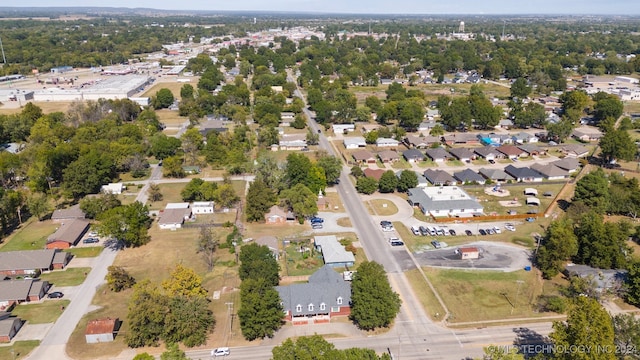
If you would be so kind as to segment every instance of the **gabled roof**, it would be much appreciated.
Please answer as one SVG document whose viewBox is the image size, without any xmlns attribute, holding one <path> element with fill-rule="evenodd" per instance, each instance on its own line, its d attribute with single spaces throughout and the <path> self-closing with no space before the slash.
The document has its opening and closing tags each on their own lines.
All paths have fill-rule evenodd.
<svg viewBox="0 0 640 360">
<path fill-rule="evenodd" d="M 427 156 L 434 160 L 439 159 L 446 159 L 450 157 L 450 155 L 447 151 L 442 148 L 438 147 L 439 148 L 431 148 L 426 150 L 425 152 Z"/>
<path fill-rule="evenodd" d="M 444 140 L 448 143 L 453 143 L 464 144 L 469 142 L 476 143 L 479 141 L 478 136 L 477 134 L 471 133 L 455 133 L 451 134 L 448 134 L 444 136 L 443 135 Z"/>
<path fill-rule="evenodd" d="M 476 154 L 469 149 L 465 148 L 454 148 L 449 150 L 449 154 L 450 153 L 455 157 L 460 160 L 465 159 L 470 159 L 474 157 L 475 155 Z"/>
<path fill-rule="evenodd" d="M 466 169 L 461 171 L 454 173 L 454 177 L 458 180 L 463 183 L 468 182 L 472 183 L 473 182 L 478 182 L 482 183 L 485 182 L 485 178 L 483 177 L 477 173 L 470 169 Z"/>
<path fill-rule="evenodd" d="M 435 169 L 428 169 L 424 171 L 425 178 L 430 182 L 435 185 L 444 184 L 456 184 L 457 180 L 448 173 L 442 170 L 438 169 L 434 170 Z"/>
<path fill-rule="evenodd" d="M 363 136 L 357 136 L 355 137 L 344 137 L 343 142 L 345 146 L 345 147 L 351 145 L 362 146 L 366 146 L 366 142 Z"/>
<path fill-rule="evenodd" d="M 279 217 L 286 218 L 287 213 L 286 212 L 285 210 L 276 205 L 273 205 L 265 215 L 265 218 L 275 217 Z"/>
<path fill-rule="evenodd" d="M 483 176 L 488 179 L 495 180 L 503 181 L 514 180 L 514 177 L 505 172 L 504 170 L 500 169 L 480 168 L 479 173 Z"/>
<path fill-rule="evenodd" d="M 57 220 L 78 219 L 85 219 L 85 213 L 80 209 L 80 205 L 77 204 L 65 209 L 59 209 L 54 211 L 51 217 L 52 220 Z"/>
<path fill-rule="evenodd" d="M 395 160 L 399 159 L 399 155 L 396 151 L 390 150 L 385 150 L 383 151 L 382 151 L 377 154 L 379 158 L 383 161 L 388 160 Z"/>
<path fill-rule="evenodd" d="M 325 264 L 344 263 L 349 263 L 347 262 L 355 263 L 355 258 L 352 252 L 346 251 L 343 245 L 339 243 L 335 235 L 329 235 L 327 236 L 315 236 L 314 241 L 315 245 L 320 247 L 322 252 Z"/>
<path fill-rule="evenodd" d="M 416 149 L 410 149 L 408 150 L 407 150 L 402 153 L 403 157 L 408 160 L 411 159 L 416 159 L 423 160 L 425 157 L 424 153 Z"/>
<path fill-rule="evenodd" d="M 15 328 L 20 328 L 23 320 L 18 317 L 13 317 L 1 318 L 0 316 L 0 336 L 11 337 Z"/>
<path fill-rule="evenodd" d="M 191 216 L 191 209 L 187 208 L 188 209 L 166 209 L 162 212 L 158 221 L 159 225 L 167 225 L 180 224 L 184 223 L 185 217 Z"/>
<path fill-rule="evenodd" d="M 50 268 L 56 253 L 56 249 L 46 249 L 44 250 L 32 250 L 18 251 L 0 252 L 0 271 L 13 270 L 25 270 L 46 269 Z"/>
<path fill-rule="evenodd" d="M 86 335 L 109 334 L 113 333 L 116 325 L 117 319 L 107 318 L 102 319 L 97 319 L 89 321 L 87 325 L 85 333 Z"/>
<path fill-rule="evenodd" d="M 377 180 L 381 180 L 380 179 L 385 170 L 381 169 L 375 169 L 367 168 L 363 170 L 365 176 L 373 178 Z"/>
<path fill-rule="evenodd" d="M 381 145 L 392 145 L 397 146 L 399 143 L 400 142 L 395 139 L 391 138 L 380 138 L 376 139 L 376 145 L 380 146 Z"/>
<path fill-rule="evenodd" d="M 564 158 L 550 163 L 560 168 L 568 171 L 572 171 L 576 170 L 579 166 L 580 165 L 579 161 L 575 158 L 567 157 Z"/>
<path fill-rule="evenodd" d="M 528 167 L 524 167 L 518 168 L 512 165 L 508 165 L 505 169 L 505 172 L 511 175 L 515 178 L 517 179 L 534 178 L 539 178 L 543 177 L 540 173 Z"/>
<path fill-rule="evenodd" d="M 568 171 L 551 164 L 540 164 L 536 163 L 531 166 L 532 169 L 538 172 L 547 178 L 554 177 L 566 177 L 569 175 Z"/>
<path fill-rule="evenodd" d="M 357 161 L 365 161 L 373 159 L 375 159 L 375 157 L 373 153 L 367 150 L 362 149 L 362 150 L 355 151 L 352 153 L 352 157 Z"/>
<path fill-rule="evenodd" d="M 274 236 L 262 236 L 258 238 L 254 241 L 259 245 L 263 245 L 268 247 L 273 250 L 278 250 L 278 239 Z"/>
<path fill-rule="evenodd" d="M 503 146 L 499 146 L 496 150 L 508 156 L 518 156 L 523 155 L 524 151 L 515 146 L 511 145 L 501 145 Z"/>
<path fill-rule="evenodd" d="M 486 157 L 489 155 L 495 155 L 493 156 L 499 155 L 499 153 L 496 149 L 495 147 L 489 146 L 485 146 L 483 147 L 474 149 L 475 153 L 482 157 Z"/>
<path fill-rule="evenodd" d="M 528 154 L 537 153 L 535 152 L 540 153 L 542 150 L 538 145 L 530 143 L 525 144 L 517 145 L 517 147 Z"/>
<path fill-rule="evenodd" d="M 587 154 L 590 150 L 586 147 L 578 144 L 567 144 L 562 146 L 562 150 L 566 152 L 569 152 L 577 154 L 578 156 Z"/>
<path fill-rule="evenodd" d="M 23 280 L 10 280 L 0 281 L 0 301 L 25 301 L 28 297 L 30 293 L 31 288 L 35 280 L 29 280 L 25 279 Z"/>
<path fill-rule="evenodd" d="M 64 223 L 51 235 L 47 239 L 47 243 L 58 241 L 68 242 L 72 244 L 76 242 L 86 231 L 89 227 L 89 221 L 82 219 L 74 219 Z"/>
</svg>

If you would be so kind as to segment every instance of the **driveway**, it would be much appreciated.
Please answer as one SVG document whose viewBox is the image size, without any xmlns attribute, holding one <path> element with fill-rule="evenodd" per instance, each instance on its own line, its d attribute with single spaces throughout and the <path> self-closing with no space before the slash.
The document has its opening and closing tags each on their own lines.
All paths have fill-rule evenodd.
<svg viewBox="0 0 640 360">
<path fill-rule="evenodd" d="M 531 266 L 531 254 L 530 250 L 501 243 L 483 241 L 479 241 L 464 245 L 478 248 L 480 252 L 480 258 L 472 260 L 460 260 L 454 249 L 459 247 L 452 246 L 443 249 L 419 251 L 415 252 L 414 256 L 419 263 L 423 266 L 428 266 L 445 268 L 460 269 L 493 270 L 509 272 L 520 270 L 527 266 Z"/>
</svg>

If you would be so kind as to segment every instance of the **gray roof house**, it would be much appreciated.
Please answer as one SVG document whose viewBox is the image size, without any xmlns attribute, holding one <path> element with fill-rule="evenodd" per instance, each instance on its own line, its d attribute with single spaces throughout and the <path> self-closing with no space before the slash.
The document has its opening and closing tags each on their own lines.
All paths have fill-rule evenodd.
<svg viewBox="0 0 640 360">
<path fill-rule="evenodd" d="M 568 157 L 552 162 L 551 164 L 556 166 L 569 172 L 570 173 L 577 171 L 577 170 L 580 165 L 579 161 L 575 158 L 569 157 Z"/>
<path fill-rule="evenodd" d="M 360 147 L 364 147 L 366 146 L 366 142 L 363 136 L 357 136 L 355 137 L 346 137 L 343 139 L 343 143 L 346 149 L 356 149 Z"/>
<path fill-rule="evenodd" d="M 419 136 L 411 134 L 407 134 L 403 141 L 408 147 L 413 148 L 423 149 L 428 148 L 431 144 L 436 143 L 440 143 L 440 139 L 438 137 L 430 136 Z"/>
<path fill-rule="evenodd" d="M 568 265 L 564 270 L 570 275 L 574 275 L 593 280 L 596 286 L 596 291 L 600 292 L 611 289 L 615 289 L 623 286 L 628 274 L 627 270 L 621 269 L 599 269 L 584 265 L 577 265 Z"/>
<path fill-rule="evenodd" d="M 544 154 L 546 151 L 538 146 L 538 145 L 531 143 L 526 143 L 528 144 L 517 145 L 518 148 L 523 151 L 529 156 L 539 155 L 540 154 Z"/>
<path fill-rule="evenodd" d="M 12 280 L 0 281 L 0 310 L 4 310 L 15 304 L 32 301 L 37 301 L 43 298 L 49 287 L 49 283 L 46 281 L 38 281 L 31 279 L 26 279 L 22 280 Z"/>
<path fill-rule="evenodd" d="M 589 152 L 589 149 L 584 146 L 577 144 L 566 144 L 561 147 L 562 150 L 567 156 L 580 158 L 581 157 L 587 156 Z"/>
<path fill-rule="evenodd" d="M 454 148 L 449 150 L 449 153 L 459 160 L 464 162 L 468 162 L 476 158 L 476 154 L 472 151 L 470 149 L 464 148 Z"/>
<path fill-rule="evenodd" d="M 66 266 L 71 256 L 70 253 L 59 251 L 55 249 L 44 249 L 42 250 L 32 250 L 18 251 L 0 252 L 0 275 L 4 275 L 8 276 L 15 275 L 23 275 L 27 274 L 32 275 L 39 271 L 41 272 L 53 270 L 55 268 L 62 268 Z"/>
<path fill-rule="evenodd" d="M 285 313 L 285 319 L 297 323 L 307 323 L 312 319 L 314 323 L 323 322 L 329 322 L 331 317 L 338 315 L 347 315 L 350 313 L 351 293 L 351 284 L 343 279 L 341 275 L 334 270 L 331 266 L 325 265 L 310 276 L 307 283 L 299 283 L 286 286 L 276 286 L 276 291 L 278 291 L 283 309 Z"/>
<path fill-rule="evenodd" d="M 80 205 L 77 204 L 65 209 L 58 209 L 54 211 L 51 217 L 51 220 L 58 222 L 66 220 L 79 219 L 85 219 L 85 213 L 80 209 Z"/>
<path fill-rule="evenodd" d="M 517 144 L 533 143 L 538 142 L 539 139 L 535 136 L 527 133 L 525 132 L 520 132 L 520 133 L 513 135 L 512 138 L 513 142 Z"/>
<path fill-rule="evenodd" d="M 540 164 L 536 163 L 536 164 L 531 165 L 531 170 L 532 169 L 543 175 L 543 177 L 549 180 L 560 180 L 565 179 L 569 177 L 569 172 L 554 165 L 550 164 Z"/>
<path fill-rule="evenodd" d="M 457 180 L 448 173 L 442 170 L 438 169 L 426 169 L 423 174 L 426 179 L 433 185 L 457 185 Z"/>
<path fill-rule="evenodd" d="M 18 317 L 14 317 L 10 316 L 10 313 L 5 313 L 0 315 L 0 343 L 7 343 L 11 341 L 15 336 L 23 325 L 24 321 Z"/>
<path fill-rule="evenodd" d="M 416 149 L 411 149 L 404 151 L 402 154 L 406 161 L 411 162 L 417 162 L 422 161 L 425 159 L 425 155 L 420 151 Z"/>
<path fill-rule="evenodd" d="M 454 178 L 455 178 L 463 184 L 467 183 L 471 183 L 484 184 L 485 182 L 485 178 L 477 173 L 470 169 L 467 169 L 454 173 Z"/>
<path fill-rule="evenodd" d="M 503 182 L 504 182 L 515 179 L 510 175 L 506 173 L 503 169 L 499 169 L 481 168 L 478 173 L 487 179 L 494 181 Z"/>
<path fill-rule="evenodd" d="M 495 147 L 491 146 L 485 146 L 483 147 L 474 149 L 474 152 L 480 157 L 485 159 L 486 160 L 492 160 L 504 158 L 504 154 L 498 151 Z"/>
<path fill-rule="evenodd" d="M 278 240 L 276 237 L 272 236 L 261 236 L 254 241 L 259 245 L 267 246 L 272 252 L 277 261 L 279 257 L 279 253 Z"/>
<path fill-rule="evenodd" d="M 543 175 L 536 171 L 528 167 L 524 167 L 518 168 L 512 165 L 508 165 L 505 169 L 506 173 L 512 176 L 519 182 L 541 182 L 543 179 Z"/>
<path fill-rule="evenodd" d="M 371 152 L 365 149 L 362 149 L 355 151 L 351 154 L 353 159 L 358 163 L 375 163 L 376 159 L 375 155 Z"/>
<path fill-rule="evenodd" d="M 425 151 L 426 155 L 430 158 L 435 162 L 443 162 L 451 157 L 451 156 L 447 151 L 440 147 L 436 148 L 430 148 Z"/>
<path fill-rule="evenodd" d="M 325 236 L 315 236 L 314 241 L 315 247 L 322 252 L 325 265 L 328 265 L 332 267 L 350 267 L 354 265 L 355 259 L 353 253 L 346 251 L 343 245 L 339 243 L 335 235 L 329 235 Z"/>
</svg>

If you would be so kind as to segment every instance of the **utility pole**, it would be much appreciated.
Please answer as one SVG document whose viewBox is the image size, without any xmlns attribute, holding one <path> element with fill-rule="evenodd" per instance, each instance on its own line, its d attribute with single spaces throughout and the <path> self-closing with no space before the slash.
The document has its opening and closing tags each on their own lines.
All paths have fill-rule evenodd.
<svg viewBox="0 0 640 360">
<path fill-rule="evenodd" d="M 2 53 L 3 62 L 6 66 L 6 59 L 4 50 L 1 38 L 0 36 L 0 49 Z"/>
<path fill-rule="evenodd" d="M 230 339 L 232 336 L 232 332 L 233 316 L 233 302 L 226 302 L 225 305 L 227 305 L 228 314 L 228 318 L 230 322 L 229 331 L 229 335 Z"/>
</svg>

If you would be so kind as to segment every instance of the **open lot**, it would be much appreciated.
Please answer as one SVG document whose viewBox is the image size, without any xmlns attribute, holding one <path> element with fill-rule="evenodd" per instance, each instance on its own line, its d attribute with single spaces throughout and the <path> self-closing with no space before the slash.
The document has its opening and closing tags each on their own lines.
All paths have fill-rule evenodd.
<svg viewBox="0 0 640 360">
<path fill-rule="evenodd" d="M 39 346 L 40 342 L 36 340 L 30 340 L 28 341 L 16 341 L 10 346 L 6 346 L 0 347 L 0 359 L 6 359 L 19 360 L 25 358 L 35 347 Z"/>
<path fill-rule="evenodd" d="M 0 251 L 10 251 L 43 249 L 45 245 L 47 237 L 53 233 L 59 225 L 49 220 L 45 221 L 38 221 L 34 219 L 31 219 L 24 223 L 0 244 Z"/>
<path fill-rule="evenodd" d="M 419 262 L 421 266 L 427 266 L 447 268 L 458 268 L 482 270 L 516 271 L 522 269 L 526 266 L 531 266 L 530 257 L 530 251 L 514 246 L 484 241 L 468 243 L 464 247 L 474 247 L 478 249 L 480 253 L 480 258 L 472 260 L 461 260 L 455 252 L 457 246 L 449 246 L 445 248 L 426 251 L 422 251 L 414 253 L 415 258 Z"/>
<path fill-rule="evenodd" d="M 373 199 L 365 202 L 365 206 L 371 215 L 386 216 L 394 215 L 398 212 L 398 208 L 392 201 L 384 199 Z"/>
<path fill-rule="evenodd" d="M 512 186 L 504 186 L 501 188 L 511 194 L 507 197 L 501 197 L 486 194 L 484 187 L 465 187 L 465 190 L 472 196 L 476 197 L 483 206 L 485 214 L 492 214 L 505 215 L 508 211 L 513 210 L 520 214 L 526 213 L 530 211 L 535 211 L 539 213 L 543 213 L 551 203 L 555 197 L 562 188 L 564 184 L 548 184 L 544 183 L 534 183 Z M 540 201 L 540 206 L 530 206 L 525 204 L 526 197 L 524 194 L 524 188 L 534 188 L 539 192 L 537 197 Z M 519 206 L 503 206 L 500 201 L 511 201 L 519 204 Z M 553 196 L 548 197 L 542 196 L 546 192 L 550 192 Z"/>
<path fill-rule="evenodd" d="M 59 317 L 70 302 L 69 300 L 58 300 L 60 299 L 52 300 L 47 299 L 39 303 L 25 304 L 21 304 L 15 307 L 12 314 L 21 318 L 22 319 L 27 321 L 32 324 L 54 323 L 58 317 Z"/>
</svg>

